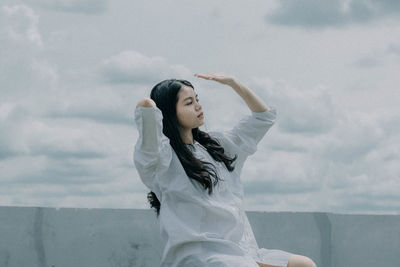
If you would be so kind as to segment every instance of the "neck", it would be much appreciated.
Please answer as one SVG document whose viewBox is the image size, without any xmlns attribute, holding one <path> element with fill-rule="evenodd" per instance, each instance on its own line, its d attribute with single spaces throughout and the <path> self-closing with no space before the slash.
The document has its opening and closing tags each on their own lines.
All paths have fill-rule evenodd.
<svg viewBox="0 0 400 267">
<path fill-rule="evenodd" d="M 193 134 L 192 133 L 191 129 L 182 129 L 180 133 L 181 135 L 182 140 L 184 144 L 194 144 Z"/>
</svg>

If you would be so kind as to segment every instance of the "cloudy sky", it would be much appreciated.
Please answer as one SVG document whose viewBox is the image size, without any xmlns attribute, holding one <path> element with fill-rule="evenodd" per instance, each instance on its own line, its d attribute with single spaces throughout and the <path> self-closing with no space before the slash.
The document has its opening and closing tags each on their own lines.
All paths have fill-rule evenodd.
<svg viewBox="0 0 400 267">
<path fill-rule="evenodd" d="M 133 163 L 133 151 L 138 135 L 133 116 L 136 102 L 149 95 L 152 86 L 166 78 L 182 78 L 193 82 L 205 114 L 205 123 L 201 130 L 230 129 L 240 117 L 251 114 L 245 102 L 228 86 L 194 77 L 193 73 L 222 72 L 232 74 L 259 95 L 268 104 L 277 108 L 278 117 L 275 124 L 260 143 L 257 152 L 248 158 L 242 174 L 246 197 L 245 206 L 247 210 L 279 211 L 319 211 L 341 213 L 400 214 L 400 108 L 399 77 L 400 57 L 400 2 L 395 0 L 367 0 L 241 1 L 189 1 L 29 0 L 1 0 L 0 5 L 0 205 L 95 208 L 148 208 L 146 197 L 148 190 L 141 182 Z"/>
</svg>

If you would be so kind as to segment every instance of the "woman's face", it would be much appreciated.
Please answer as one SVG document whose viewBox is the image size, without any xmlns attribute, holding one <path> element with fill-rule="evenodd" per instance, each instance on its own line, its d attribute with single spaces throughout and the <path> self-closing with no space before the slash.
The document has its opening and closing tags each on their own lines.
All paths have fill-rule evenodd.
<svg viewBox="0 0 400 267">
<path fill-rule="evenodd" d="M 204 121 L 204 116 L 198 117 L 202 112 L 202 108 L 199 103 L 197 95 L 192 87 L 183 85 L 180 90 L 178 94 L 178 101 L 176 105 L 176 109 L 178 121 L 181 126 L 185 129 L 190 129 L 196 128 L 204 124 L 203 119 Z"/>
</svg>

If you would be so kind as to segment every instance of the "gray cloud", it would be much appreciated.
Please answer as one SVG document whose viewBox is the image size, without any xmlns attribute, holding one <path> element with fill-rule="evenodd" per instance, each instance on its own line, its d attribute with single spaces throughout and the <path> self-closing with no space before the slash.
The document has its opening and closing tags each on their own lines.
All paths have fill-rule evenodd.
<svg viewBox="0 0 400 267">
<path fill-rule="evenodd" d="M 244 183 L 244 190 L 247 195 L 268 194 L 290 194 L 307 193 L 314 192 L 320 189 L 320 185 L 318 184 L 299 182 L 288 182 L 276 180 L 262 180 L 262 177 L 260 180 L 248 181 Z"/>
<path fill-rule="evenodd" d="M 132 121 L 128 114 L 124 114 L 114 113 L 114 114 L 106 112 L 102 113 L 86 112 L 79 113 L 81 112 L 71 112 L 67 114 L 58 114 L 54 113 L 50 115 L 49 116 L 49 117 L 54 118 L 73 118 L 86 119 L 106 124 L 130 124 L 133 122 Z"/>
<path fill-rule="evenodd" d="M 390 44 L 389 44 L 386 50 L 387 53 L 390 54 L 398 56 L 400 56 L 400 44 L 398 43 L 392 43 Z"/>
<path fill-rule="evenodd" d="M 338 27 L 354 23 L 362 23 L 389 16 L 399 16 L 400 12 L 400 2 L 395 0 L 384 0 L 380 1 L 376 0 L 334 0 L 330 1 L 308 0 L 281 0 L 277 9 L 265 16 L 266 22 L 274 24 L 308 28 Z"/>
<path fill-rule="evenodd" d="M 100 108 L 92 106 L 81 106 L 73 107 L 69 107 L 61 111 L 62 110 L 49 111 L 49 113 L 45 115 L 45 117 L 55 119 L 86 119 L 95 122 L 106 124 L 114 124 L 131 125 L 133 121 L 125 109 L 115 110 L 110 110 L 106 107 Z"/>
<path fill-rule="evenodd" d="M 68 166 L 71 168 L 66 168 L 68 164 L 62 164 L 65 166 L 58 166 L 57 168 L 51 167 L 47 169 L 41 171 L 37 173 L 33 173 L 26 175 L 15 177 L 7 183 L 14 184 L 75 184 L 79 183 L 82 184 L 86 184 L 92 182 L 101 182 L 100 177 L 94 178 L 95 177 L 94 173 L 88 170 L 83 166 L 74 165 Z"/>
<path fill-rule="evenodd" d="M 23 154 L 16 151 L 11 150 L 6 140 L 2 138 L 0 141 L 0 160 L 2 160 L 13 157 Z M 0 132 L 0 137 L 4 137 L 1 134 Z"/>
<path fill-rule="evenodd" d="M 41 147 L 33 149 L 30 154 L 31 155 L 35 155 L 37 156 L 44 155 L 50 158 L 59 159 L 72 159 L 70 158 L 77 159 L 101 159 L 106 158 L 107 154 L 96 151 L 90 151 L 80 150 L 72 151 L 57 149 L 56 147 L 52 146 L 44 147 L 46 146 L 41 146 Z"/>
<path fill-rule="evenodd" d="M 2 160 L 22 155 L 27 151 L 24 147 L 25 146 L 16 140 L 20 138 L 21 127 L 21 123 L 29 116 L 29 111 L 18 105 L 12 104 L 7 103 L 3 104 L 0 101 L 0 125 L 1 123 L 0 132 L 0 159 Z"/>
<path fill-rule="evenodd" d="M 365 56 L 367 57 L 363 57 L 357 60 L 356 59 L 355 66 L 356 66 L 360 68 L 371 68 L 376 67 L 380 65 L 380 59 L 376 57 L 370 56 Z"/>
<path fill-rule="evenodd" d="M 350 213 L 348 212 L 365 213 L 392 213 L 392 211 L 397 209 L 400 204 L 400 197 L 398 193 L 394 194 L 390 194 L 382 192 L 382 194 L 378 195 L 372 193 L 370 190 L 361 193 L 357 193 L 345 191 L 339 192 L 337 193 L 335 209 L 339 212 Z"/>
<path fill-rule="evenodd" d="M 107 0 L 38 0 L 40 1 L 34 0 L 36 1 L 30 1 L 31 4 L 37 5 L 47 9 L 49 9 L 61 12 L 81 13 L 88 14 L 96 14 L 105 12 L 107 9 Z"/>
</svg>

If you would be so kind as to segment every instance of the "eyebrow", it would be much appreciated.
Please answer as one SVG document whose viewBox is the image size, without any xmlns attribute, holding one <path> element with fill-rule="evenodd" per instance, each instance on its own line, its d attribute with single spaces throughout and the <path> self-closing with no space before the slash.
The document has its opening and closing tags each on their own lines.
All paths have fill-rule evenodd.
<svg viewBox="0 0 400 267">
<path fill-rule="evenodd" d="M 186 98 L 182 101 L 185 101 L 189 99 L 190 99 L 194 98 L 192 97 L 191 96 Z M 198 98 L 198 95 L 196 93 L 196 98 Z"/>
</svg>

